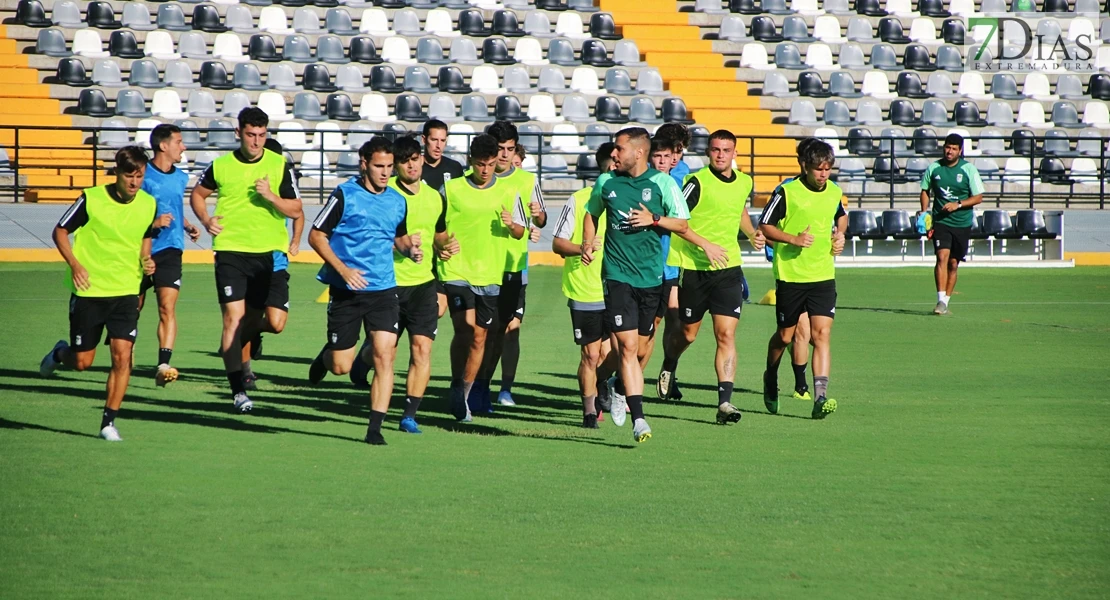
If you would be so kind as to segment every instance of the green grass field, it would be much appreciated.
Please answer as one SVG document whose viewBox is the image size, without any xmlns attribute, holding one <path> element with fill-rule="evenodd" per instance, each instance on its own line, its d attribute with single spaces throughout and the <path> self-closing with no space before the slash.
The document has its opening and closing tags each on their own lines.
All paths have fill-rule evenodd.
<svg viewBox="0 0 1110 600">
<path fill-rule="evenodd" d="M 583 431 L 574 376 L 577 360 L 556 268 L 534 268 L 531 277 L 517 407 L 459 426 L 446 413 L 448 322 L 442 321 L 419 437 L 396 432 L 399 407 L 387 419 L 387 448 L 364 445 L 368 395 L 333 376 L 316 389 L 303 385 L 308 365 L 323 340 L 325 316 L 311 266 L 294 266 L 291 321 L 283 335 L 267 337 L 253 414 L 232 415 L 216 347 L 220 325 L 210 267 L 187 267 L 175 361 L 183 379 L 164 390 L 153 386 L 156 311 L 142 315 L 136 373 L 117 423 L 126 442 L 112 445 L 96 439 L 109 356 L 103 351 L 91 371 L 38 378 L 41 355 L 68 332 L 63 266 L 4 264 L 0 274 L 0 598 L 491 597 L 1105 598 L 1110 583 L 1110 424 L 1105 395 L 1110 377 L 1110 269 L 965 270 L 949 317 L 934 317 L 931 273 L 924 269 L 841 269 L 830 394 L 841 406 L 827 421 L 809 420 L 810 404 L 783 397 L 784 416 L 766 415 L 758 391 L 767 338 L 774 328 L 772 307 L 749 306 L 741 319 L 736 403 L 747 415 L 737 426 L 717 427 L 711 340 L 697 341 L 678 369 L 686 396 L 682 402 L 646 406 L 655 437 L 634 445 L 629 427 Z M 755 295 L 772 287 L 765 268 L 748 273 Z M 647 377 L 653 382 L 662 354 L 657 351 Z M 784 365 L 780 379 L 787 389 L 793 377 Z"/>
</svg>

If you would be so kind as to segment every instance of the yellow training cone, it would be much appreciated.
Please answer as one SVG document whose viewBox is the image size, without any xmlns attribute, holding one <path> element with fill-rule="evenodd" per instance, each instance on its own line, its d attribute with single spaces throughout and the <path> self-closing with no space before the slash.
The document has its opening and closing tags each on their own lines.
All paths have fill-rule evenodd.
<svg viewBox="0 0 1110 600">
<path fill-rule="evenodd" d="M 321 294 L 316 300 L 317 303 L 327 303 L 330 299 L 329 288 L 325 288 Z"/>
<path fill-rule="evenodd" d="M 764 305 L 776 305 L 776 293 L 774 289 L 770 289 L 760 300 L 757 304 Z"/>
</svg>

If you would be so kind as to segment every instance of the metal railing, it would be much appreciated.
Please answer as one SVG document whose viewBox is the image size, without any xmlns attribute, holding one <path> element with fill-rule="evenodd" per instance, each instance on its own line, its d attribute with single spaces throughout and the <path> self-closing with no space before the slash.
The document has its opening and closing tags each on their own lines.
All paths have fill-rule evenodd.
<svg viewBox="0 0 1110 600">
<path fill-rule="evenodd" d="M 1098 155 L 1045 152 L 1045 142 L 1060 143 L 1062 139 L 1043 136 L 1005 138 L 980 136 L 968 138 L 977 148 L 982 141 L 994 140 L 1009 148 L 1002 154 L 983 155 L 997 164 L 1011 158 L 1025 159 L 1029 168 L 1018 173 L 1008 170 L 983 173 L 985 205 L 1051 208 L 1106 208 L 1108 164 L 1107 137 L 1082 139 L 1099 142 Z M 89 173 L 82 181 L 103 184 L 103 173 L 111 167 L 116 149 L 146 135 L 139 128 L 0 126 L 0 145 L 11 157 L 9 165 L 0 164 L 0 200 L 22 202 L 26 190 L 76 190 L 84 185 L 36 185 L 33 175 L 60 168 L 71 175 Z M 921 166 L 938 159 L 943 139 L 865 137 L 848 140 L 849 154 L 841 148 L 833 175 L 855 206 L 872 208 L 913 206 L 919 201 Z M 595 152 L 584 148 L 609 140 L 613 134 L 589 134 L 521 132 L 521 141 L 535 165 L 524 165 L 539 175 L 544 193 L 568 195 L 597 176 L 596 171 L 580 172 L 577 168 L 578 157 Z M 306 138 L 318 134 L 324 143 L 318 147 L 285 149 L 294 159 L 298 176 L 307 179 L 300 188 L 306 200 L 323 202 L 339 179 L 357 173 L 357 149 L 333 142 L 334 136 L 349 140 L 376 135 L 398 136 L 407 134 L 397 129 L 304 132 Z M 798 174 L 793 165 L 794 152 L 772 153 L 759 150 L 760 142 L 788 140 L 795 142 L 798 138 L 781 136 L 738 136 L 737 165 L 751 176 L 782 179 Z M 195 159 L 187 166 L 192 175 L 199 176 L 197 157 L 218 155 L 236 148 L 235 133 L 227 129 L 186 129 L 187 139 L 205 137 L 204 147 L 190 147 L 186 152 Z M 1091 159 L 1096 167 L 1079 181 L 1071 178 L 1058 160 L 1070 157 Z M 42 136 L 30 132 L 59 132 L 81 131 L 83 144 L 79 146 L 44 143 Z M 447 154 L 457 155 L 477 133 L 461 132 L 450 134 Z M 49 150 L 90 150 L 89 159 L 42 158 Z M 708 141 L 695 138 L 685 157 L 708 162 L 701 154 Z M 774 184 L 758 179 L 756 195 L 770 194 Z M 912 158 L 918 169 L 906 171 Z M 1075 138 L 1069 140 L 1069 150 L 1074 147 Z M 870 170 L 862 162 L 872 160 Z M 964 157 L 973 164 L 976 157 Z"/>
</svg>

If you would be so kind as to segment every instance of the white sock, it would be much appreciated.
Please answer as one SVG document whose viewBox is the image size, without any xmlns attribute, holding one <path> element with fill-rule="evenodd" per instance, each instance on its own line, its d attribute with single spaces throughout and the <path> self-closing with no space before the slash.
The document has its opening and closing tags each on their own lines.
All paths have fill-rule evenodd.
<svg viewBox="0 0 1110 600">
<path fill-rule="evenodd" d="M 952 297 L 946 294 L 944 296 L 944 300 L 943 300 L 946 306 L 950 303 L 951 298 Z"/>
<path fill-rule="evenodd" d="M 938 302 L 944 303 L 947 304 L 948 298 L 944 291 L 938 291 L 937 294 Z"/>
</svg>

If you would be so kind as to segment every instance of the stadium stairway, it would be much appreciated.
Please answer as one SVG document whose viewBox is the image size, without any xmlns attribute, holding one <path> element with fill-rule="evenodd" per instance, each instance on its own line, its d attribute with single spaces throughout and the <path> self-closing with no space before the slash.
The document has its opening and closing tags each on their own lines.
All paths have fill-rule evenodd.
<svg viewBox="0 0 1110 600">
<path fill-rule="evenodd" d="M 699 27 L 690 23 L 692 13 L 681 11 L 677 0 L 599 0 L 601 10 L 611 13 L 625 37 L 635 40 L 647 63 L 658 69 L 669 90 L 684 101 L 694 121 L 710 130 L 727 129 L 739 135 L 785 136 L 784 126 L 773 124 L 771 111 L 760 108 L 759 96 L 749 96 L 748 83 L 737 80 L 736 68 L 725 67 L 725 56 L 713 50 L 713 41 L 702 39 Z M 754 150 L 747 140 L 738 140 L 736 165 L 743 170 L 771 174 L 755 176 L 756 194 L 769 194 L 782 179 L 796 171 L 795 142 L 791 139 L 766 139 L 755 141 Z"/>
<path fill-rule="evenodd" d="M 93 186 L 93 175 L 90 169 L 76 166 L 93 164 L 93 149 L 85 144 L 80 132 L 43 129 L 25 129 L 20 131 L 17 149 L 14 126 L 72 127 L 72 118 L 62 114 L 60 102 L 49 97 L 49 86 L 39 82 L 38 71 L 29 67 L 27 56 L 18 53 L 16 41 L 7 36 L 7 27 L 0 25 L 0 95 L 0 145 L 10 149 L 8 157 L 19 165 L 21 180 L 28 186 L 23 199 L 30 202 L 73 202 L 75 195 L 72 189 L 36 189 L 36 186 L 47 188 L 80 188 Z M 60 161 L 66 163 L 68 167 L 58 167 Z"/>
</svg>

